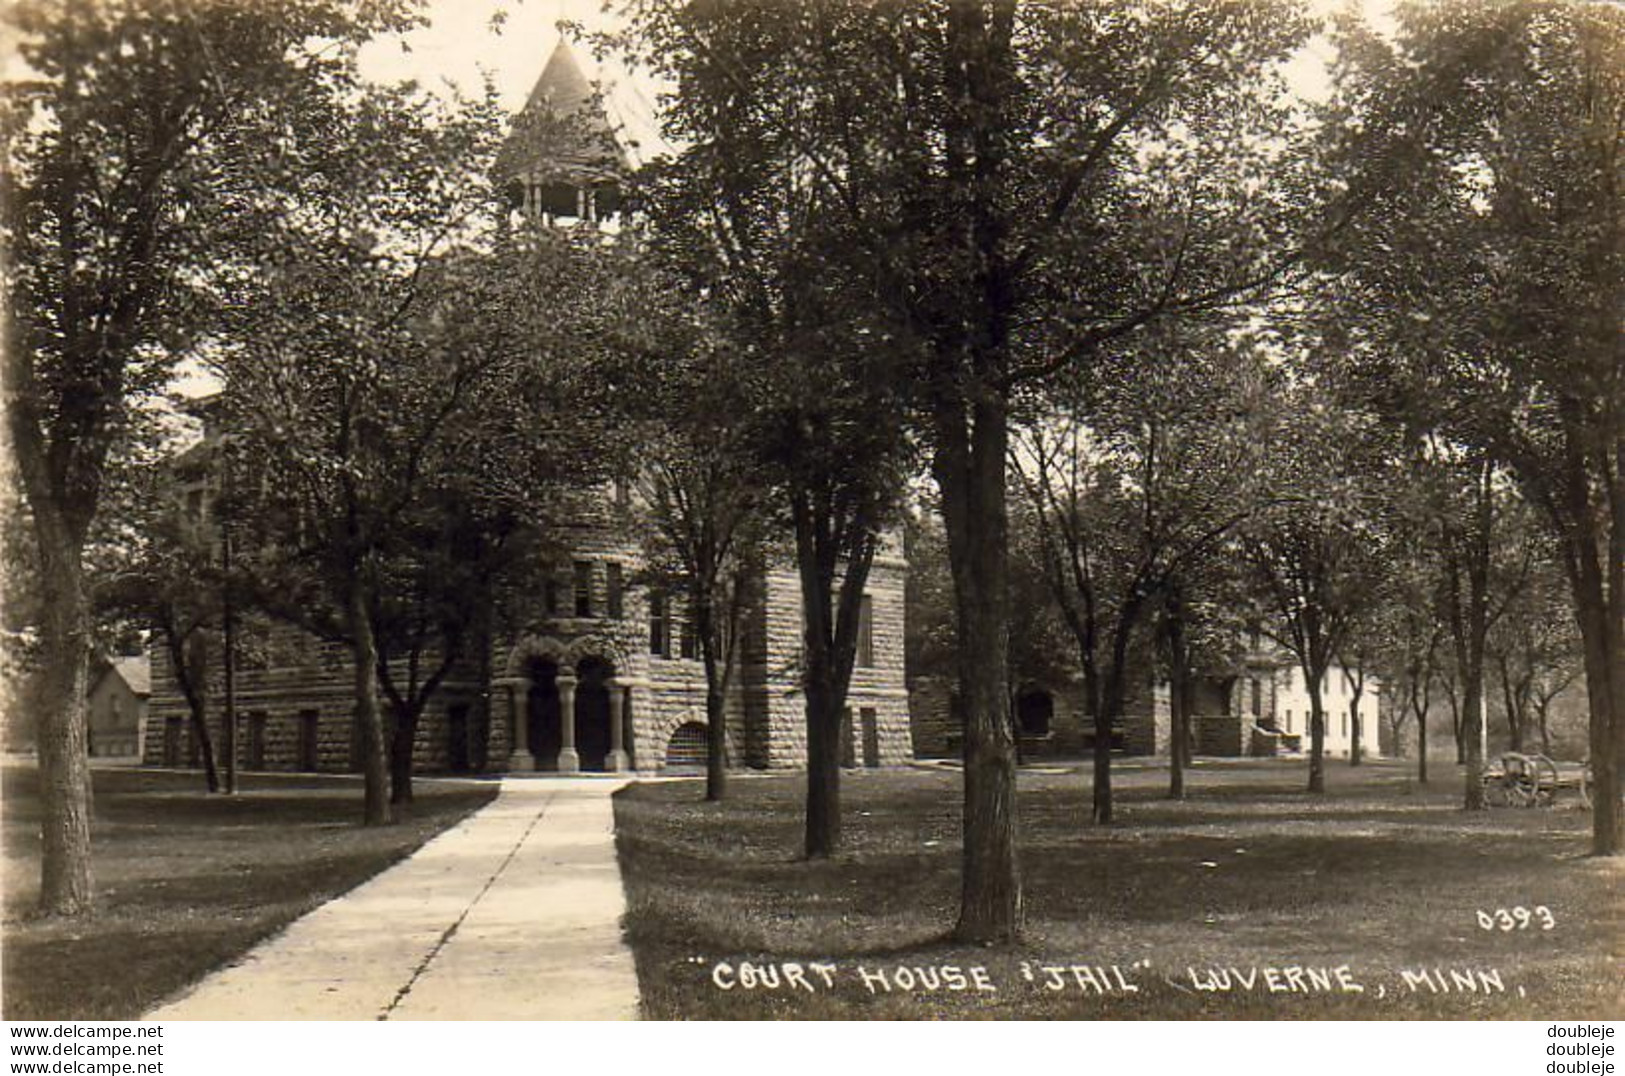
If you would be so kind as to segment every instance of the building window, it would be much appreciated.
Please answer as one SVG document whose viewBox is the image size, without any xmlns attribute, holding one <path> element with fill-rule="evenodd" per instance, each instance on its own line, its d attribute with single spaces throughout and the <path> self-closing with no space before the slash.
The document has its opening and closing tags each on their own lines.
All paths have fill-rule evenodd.
<svg viewBox="0 0 1625 1076">
<path fill-rule="evenodd" d="M 880 764 L 880 751 L 877 710 L 872 707 L 864 707 L 859 710 L 863 757 L 863 765 L 867 768 L 877 768 Z"/>
<path fill-rule="evenodd" d="M 856 660 L 856 666 L 863 668 L 874 668 L 873 622 L 872 599 L 867 593 L 860 598 Z"/>
<path fill-rule="evenodd" d="M 699 658 L 699 647 L 694 615 L 691 608 L 680 624 L 680 634 L 679 651 L 681 658 L 692 660 Z"/>
<path fill-rule="evenodd" d="M 622 565 L 618 562 L 608 562 L 606 566 L 606 612 L 608 617 L 619 620 L 624 614 L 624 606 Z"/>
<path fill-rule="evenodd" d="M 656 656 L 669 656 L 670 644 L 670 629 L 668 607 L 665 594 L 658 591 L 651 591 L 649 598 L 649 652 Z"/>
<path fill-rule="evenodd" d="M 254 711 L 249 714 L 249 727 L 247 768 L 251 770 L 263 770 L 266 766 L 266 739 L 268 716 L 265 711 Z"/>
<path fill-rule="evenodd" d="M 1286 731 L 1289 735 L 1293 733 L 1293 717 L 1292 712 L 1289 708 L 1285 713 Z"/>
<path fill-rule="evenodd" d="M 299 769 L 306 772 L 316 772 L 319 768 L 319 711 L 307 709 L 300 711 L 298 716 L 299 728 Z"/>
<path fill-rule="evenodd" d="M 1256 719 L 1261 716 L 1261 684 L 1257 678 L 1251 678 L 1250 683 L 1250 707 L 1252 716 Z"/>
<path fill-rule="evenodd" d="M 574 565 L 574 616 L 584 618 L 593 616 L 592 589 L 593 564 L 589 561 L 577 561 Z"/>
</svg>

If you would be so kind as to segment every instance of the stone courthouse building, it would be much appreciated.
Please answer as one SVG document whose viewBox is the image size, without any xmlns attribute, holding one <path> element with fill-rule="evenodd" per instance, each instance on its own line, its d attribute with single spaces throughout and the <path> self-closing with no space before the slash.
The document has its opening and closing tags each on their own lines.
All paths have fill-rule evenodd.
<svg viewBox="0 0 1625 1076">
<path fill-rule="evenodd" d="M 531 620 L 446 677 L 420 718 L 414 758 L 420 772 L 652 770 L 703 763 L 706 749 L 705 676 L 679 603 L 638 583 L 643 560 L 634 499 L 624 482 L 585 497 L 557 537 L 567 548 L 560 571 L 535 596 Z M 630 165 L 604 107 L 567 46 L 561 43 L 549 60 L 496 165 L 516 212 L 544 227 L 614 227 L 621 181 Z M 234 677 L 240 764 L 251 770 L 344 771 L 357 767 L 348 650 L 261 624 Z M 730 761 L 759 769 L 805 764 L 805 723 L 800 683 L 801 621 L 799 581 L 792 564 L 767 563 L 757 576 L 727 707 Z M 904 561 L 900 540 L 877 555 L 863 602 L 858 653 L 850 694 L 845 759 L 847 765 L 875 766 L 908 761 L 912 752 L 904 663 Z M 148 763 L 195 765 L 197 756 L 187 711 L 161 646 L 154 652 Z M 213 477 L 205 464 L 180 473 L 183 499 L 206 500 Z M 219 688 L 211 699 L 210 723 L 219 728 Z"/>
</svg>

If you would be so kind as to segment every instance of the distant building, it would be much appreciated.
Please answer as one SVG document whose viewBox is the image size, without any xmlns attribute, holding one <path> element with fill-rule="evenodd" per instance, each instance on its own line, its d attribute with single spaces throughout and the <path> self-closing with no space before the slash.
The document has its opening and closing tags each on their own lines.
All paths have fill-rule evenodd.
<svg viewBox="0 0 1625 1076">
<path fill-rule="evenodd" d="M 1226 675 L 1197 677 L 1190 690 L 1192 754 L 1216 757 L 1264 756 L 1308 751 L 1310 702 L 1301 671 L 1294 660 L 1273 649 L 1254 645 Z M 1019 753 L 1025 759 L 1079 757 L 1093 751 L 1096 738 L 1080 678 L 1070 677 L 1058 681 L 1023 683 L 1012 695 L 1012 715 Z M 1168 684 L 1131 676 L 1123 714 L 1112 733 L 1112 748 L 1129 755 L 1168 756 L 1172 742 Z M 963 723 L 954 686 L 940 678 L 924 677 L 915 680 L 911 694 L 915 750 L 921 757 L 955 757 L 961 749 Z M 1352 748 L 1354 678 L 1341 665 L 1331 666 L 1321 695 L 1325 719 L 1324 753 L 1328 757 L 1348 757 Z M 1371 758 L 1380 754 L 1379 701 L 1382 687 L 1376 676 L 1366 676 L 1358 708 L 1363 754 Z"/>
<path fill-rule="evenodd" d="M 704 764 L 706 751 L 705 679 L 695 636 L 676 598 L 635 584 L 644 563 L 635 503 L 624 482 L 581 497 L 557 537 L 566 546 L 557 574 L 534 595 L 533 616 L 523 629 L 491 640 L 443 681 L 419 722 L 415 764 L 424 771 L 651 771 Z M 550 59 L 495 166 L 516 214 L 536 226 L 592 227 L 608 223 L 619 208 L 626 158 L 570 48 L 561 43 Z M 239 663 L 235 691 L 241 761 L 251 770 L 342 771 L 358 768 L 349 655 L 343 647 L 310 639 L 287 627 L 245 624 L 256 659 Z M 727 708 L 730 761 L 757 768 L 802 766 L 806 760 L 804 705 L 799 679 L 802 629 L 799 578 L 791 564 L 768 563 L 756 578 Z M 847 765 L 876 767 L 912 758 L 903 648 L 905 562 L 900 541 L 888 543 L 875 559 L 863 599 L 857 659 L 849 695 L 844 752 Z M 153 718 L 164 730 L 146 745 L 149 764 L 196 765 L 199 756 L 185 705 L 162 652 L 154 656 Z M 208 434 L 204 448 L 184 456 L 179 493 L 191 513 L 206 512 L 210 494 Z M 219 721 L 216 692 L 210 720 Z"/>
<path fill-rule="evenodd" d="M 1069 677 L 1024 682 L 1012 697 L 1012 715 L 1021 759 L 1076 758 L 1093 752 L 1097 735 L 1080 679 Z M 958 757 L 962 750 L 964 719 L 956 684 L 937 675 L 916 677 L 910 690 L 910 709 L 914 719 L 914 750 L 920 757 Z M 1111 732 L 1111 747 L 1126 754 L 1147 756 L 1167 753 L 1169 730 L 1165 700 L 1148 681 L 1128 684 L 1123 713 Z"/>
<path fill-rule="evenodd" d="M 149 659 L 144 655 L 94 659 L 92 663 L 88 701 L 88 746 L 91 757 L 141 758 L 151 692 Z"/>
</svg>

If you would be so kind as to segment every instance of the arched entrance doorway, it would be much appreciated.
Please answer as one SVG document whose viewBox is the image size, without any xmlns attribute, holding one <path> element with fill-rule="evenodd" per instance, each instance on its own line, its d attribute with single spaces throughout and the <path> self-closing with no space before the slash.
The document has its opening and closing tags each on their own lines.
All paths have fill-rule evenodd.
<svg viewBox="0 0 1625 1076">
<path fill-rule="evenodd" d="M 560 696 L 558 686 L 558 665 L 550 659 L 532 658 L 527 664 L 528 689 L 525 714 L 527 723 L 527 744 L 539 770 L 555 770 L 562 741 Z"/>
<path fill-rule="evenodd" d="M 609 768 L 607 763 L 611 749 L 611 690 L 620 690 L 611 684 L 613 667 L 602 658 L 588 657 L 577 664 L 577 680 L 574 700 L 575 740 L 581 769 L 589 771 L 603 771 Z"/>
<path fill-rule="evenodd" d="M 1050 734 L 1054 710 L 1053 698 L 1047 691 L 1030 687 L 1018 696 L 1016 706 L 1016 722 L 1019 735 L 1032 738 L 1044 737 Z"/>
</svg>

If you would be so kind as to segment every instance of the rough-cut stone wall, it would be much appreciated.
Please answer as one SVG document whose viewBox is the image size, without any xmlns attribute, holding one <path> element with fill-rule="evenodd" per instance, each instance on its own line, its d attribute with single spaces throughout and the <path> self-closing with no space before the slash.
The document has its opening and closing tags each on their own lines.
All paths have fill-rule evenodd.
<svg viewBox="0 0 1625 1076">
<path fill-rule="evenodd" d="M 957 738 L 960 732 L 960 724 L 953 712 L 953 684 L 944 678 L 932 676 L 922 676 L 914 679 L 909 689 L 912 744 L 916 758 L 941 758 L 954 757 L 957 753 L 950 746 L 951 738 Z"/>
<path fill-rule="evenodd" d="M 803 644 L 800 580 L 792 566 L 774 565 L 765 573 L 759 625 L 753 634 L 752 662 L 745 677 L 754 684 L 748 703 L 751 713 L 765 716 L 761 765 L 772 767 L 800 766 L 806 763 L 805 711 L 800 681 Z M 909 717 L 909 698 L 904 675 L 904 561 L 889 553 L 876 558 L 865 589 L 871 604 L 873 664 L 854 668 L 846 706 L 851 710 L 858 761 L 863 762 L 862 710 L 874 709 L 879 765 L 892 765 L 909 761 L 914 753 Z"/>
<path fill-rule="evenodd" d="M 643 557 L 623 511 L 611 505 L 581 510 L 553 564 L 554 613 L 546 614 L 546 591 L 536 596 L 536 621 L 493 642 L 489 660 L 492 683 L 482 684 L 478 661 L 459 668 L 426 704 L 415 739 L 415 765 L 425 773 L 446 769 L 452 762 L 450 709 L 466 706 L 470 765 L 498 771 L 506 768 L 515 740 L 515 722 L 525 719 L 532 658 L 543 658 L 569 670 L 592 658 L 608 662 L 628 708 L 626 749 L 637 770 L 661 769 L 673 734 L 685 724 L 706 722 L 706 684 L 702 662 L 680 656 L 682 602 L 669 600 L 671 631 L 669 654 L 650 653 L 649 591 L 637 581 Z M 250 738 L 258 735 L 265 769 L 303 769 L 303 713 L 318 714 L 317 769 L 338 773 L 354 770 L 350 653 L 341 645 L 321 643 L 285 625 L 245 622 L 240 633 L 245 641 L 236 681 L 240 760 L 250 759 Z M 801 617 L 798 576 L 788 566 L 766 570 L 751 603 L 726 706 L 730 759 L 735 766 L 792 767 L 805 764 L 805 723 L 800 691 Z M 874 665 L 855 670 L 849 701 L 862 758 L 862 710 L 874 709 L 879 764 L 900 764 L 913 756 L 903 671 L 905 563 L 890 550 L 874 565 L 868 589 L 872 605 Z M 166 722 L 179 721 L 178 764 L 187 765 L 194 755 L 187 711 L 161 647 L 153 654 L 153 695 L 145 761 L 155 765 L 165 762 Z M 589 616 L 576 616 L 577 561 L 591 563 Z M 610 618 L 609 563 L 621 565 L 621 617 Z M 209 694 L 211 728 L 218 744 L 222 693 L 217 672 Z"/>
<path fill-rule="evenodd" d="M 1252 723 L 1250 717 L 1222 714 L 1216 715 L 1205 714 L 1194 717 L 1194 728 L 1197 754 L 1226 757 L 1239 757 L 1247 753 L 1249 742 L 1248 730 Z"/>
<path fill-rule="evenodd" d="M 1025 683 L 1018 693 L 1041 692 L 1049 695 L 1052 705 L 1050 728 L 1048 735 L 1021 735 L 1017 744 L 1022 761 L 1081 758 L 1092 750 L 1095 732 L 1082 685 L 1075 682 L 1056 684 Z M 940 677 L 920 677 L 915 679 L 910 695 L 915 753 L 921 757 L 958 758 L 962 745 L 962 717 L 955 712 L 956 685 Z M 1128 696 L 1118 730 L 1122 752 L 1135 755 L 1166 754 L 1168 742 L 1168 717 L 1166 692 L 1134 691 Z"/>
<path fill-rule="evenodd" d="M 352 773 L 356 768 L 350 652 L 342 645 L 317 641 L 287 625 L 246 621 L 239 630 L 243 643 L 236 673 L 235 707 L 239 769 L 247 770 L 253 762 L 266 771 L 297 771 L 307 769 L 303 748 L 305 715 L 314 712 L 317 721 L 315 771 Z M 151 656 L 153 687 L 143 759 L 149 765 L 164 765 L 170 723 L 179 722 L 177 764 L 187 766 L 196 757 L 190 713 L 174 679 L 166 647 L 155 647 Z M 465 669 L 458 669 L 443 682 L 422 713 L 414 741 L 415 765 L 426 772 L 447 768 L 450 757 L 447 711 L 451 706 L 467 706 L 469 723 L 478 722 L 480 688 Z M 224 675 L 215 667 L 210 674 L 207 696 L 207 716 L 216 753 L 224 761 Z M 388 698 L 379 699 L 387 729 L 389 718 Z"/>
</svg>

